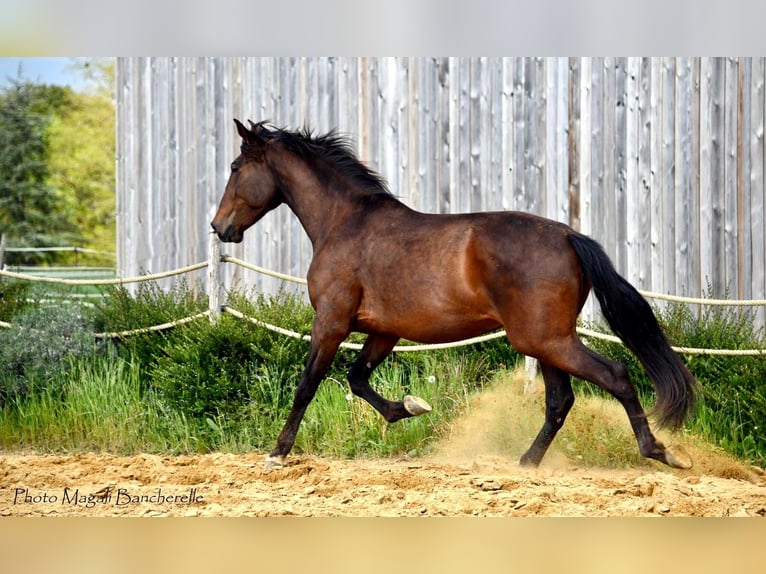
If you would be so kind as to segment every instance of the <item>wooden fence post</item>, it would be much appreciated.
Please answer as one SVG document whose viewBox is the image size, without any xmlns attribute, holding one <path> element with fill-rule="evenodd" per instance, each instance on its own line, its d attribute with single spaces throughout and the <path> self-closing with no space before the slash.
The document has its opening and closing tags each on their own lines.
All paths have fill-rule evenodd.
<svg viewBox="0 0 766 574">
<path fill-rule="evenodd" d="M 216 234 L 212 230 L 209 236 L 207 286 L 209 317 L 212 322 L 216 322 L 220 316 L 222 303 L 221 298 L 220 267 L 221 263 L 220 248 L 220 243 Z"/>
<path fill-rule="evenodd" d="M 0 234 L 0 270 L 3 269 L 4 262 L 4 258 L 6 246 L 6 242 L 7 238 L 5 233 L 1 233 L 3 234 Z"/>
<path fill-rule="evenodd" d="M 536 391 L 536 381 L 538 366 L 538 360 L 532 357 L 525 356 L 525 368 L 526 380 L 524 388 L 524 394 L 532 393 Z"/>
</svg>

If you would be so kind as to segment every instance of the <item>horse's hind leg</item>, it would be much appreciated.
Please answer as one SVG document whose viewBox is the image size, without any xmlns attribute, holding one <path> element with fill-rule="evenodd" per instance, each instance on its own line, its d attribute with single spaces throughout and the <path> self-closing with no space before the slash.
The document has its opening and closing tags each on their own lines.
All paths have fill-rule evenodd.
<svg viewBox="0 0 766 574">
<path fill-rule="evenodd" d="M 579 339 L 573 337 L 560 346 L 555 354 L 549 354 L 547 360 L 562 370 L 582 379 L 588 380 L 607 391 L 621 403 L 627 414 L 638 443 L 639 449 L 643 456 L 655 459 L 675 468 L 691 468 L 691 462 L 685 453 L 667 448 L 655 438 L 650 429 L 645 411 L 640 403 L 636 390 L 630 380 L 625 366 L 605 358 L 584 346 Z"/>
<path fill-rule="evenodd" d="M 541 370 L 545 384 L 545 396 L 546 408 L 544 424 L 528 451 L 522 457 L 519 463 L 523 465 L 538 466 L 557 433 L 563 425 L 566 418 L 574 402 L 574 398 L 569 375 L 565 372 L 549 364 L 541 362 Z"/>
<path fill-rule="evenodd" d="M 359 355 L 353 364 L 348 374 L 349 383 L 353 393 L 366 401 L 374 408 L 389 422 L 394 422 L 400 419 L 419 415 L 431 411 L 430 405 L 420 397 L 407 396 L 401 401 L 391 401 L 383 397 L 370 387 L 369 380 L 372 372 L 390 353 L 399 338 L 380 335 L 369 335 Z"/>
</svg>

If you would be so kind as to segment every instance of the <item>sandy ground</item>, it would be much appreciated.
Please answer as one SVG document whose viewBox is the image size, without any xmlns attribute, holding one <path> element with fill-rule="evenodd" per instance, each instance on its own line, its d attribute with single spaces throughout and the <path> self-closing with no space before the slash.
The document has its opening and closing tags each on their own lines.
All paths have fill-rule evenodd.
<svg viewBox="0 0 766 574">
<path fill-rule="evenodd" d="M 424 459 L 343 460 L 305 456 L 293 456 L 285 467 L 265 470 L 262 455 L 216 454 L 174 457 L 150 455 L 123 457 L 101 454 L 31 456 L 8 454 L 0 456 L 0 516 L 459 516 L 766 516 L 766 479 L 756 471 L 728 478 L 692 471 L 579 469 L 575 467 L 527 469 L 503 457 L 481 456 L 464 463 Z"/>
<path fill-rule="evenodd" d="M 291 455 L 286 466 L 274 469 L 264 468 L 265 454 L 233 454 L 217 453 L 195 456 L 165 456 L 145 454 L 124 457 L 103 453 L 76 454 L 67 456 L 0 453 L 0 516 L 313 516 L 322 517 L 453 516 L 591 516 L 711 516 L 766 517 L 766 475 L 762 469 L 746 466 L 716 451 L 689 451 L 696 465 L 690 470 L 673 470 L 654 462 L 635 468 L 617 470 L 583 467 L 561 450 L 551 449 L 538 470 L 521 467 L 502 445 L 502 432 L 523 416 L 509 410 L 508 389 L 501 387 L 478 396 L 428 457 L 348 460 L 304 455 Z M 616 404 L 597 406 L 597 417 L 611 417 L 625 426 L 624 414 Z"/>
</svg>

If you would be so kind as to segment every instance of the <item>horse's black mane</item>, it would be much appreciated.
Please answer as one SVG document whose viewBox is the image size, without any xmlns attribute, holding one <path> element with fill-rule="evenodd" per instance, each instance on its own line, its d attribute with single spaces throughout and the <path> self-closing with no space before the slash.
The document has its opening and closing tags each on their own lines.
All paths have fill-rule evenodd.
<svg viewBox="0 0 766 574">
<path fill-rule="evenodd" d="M 337 133 L 334 129 L 324 135 L 315 135 L 308 127 L 298 131 L 290 131 L 272 126 L 266 126 L 267 122 L 260 122 L 253 125 L 253 129 L 261 138 L 279 142 L 287 149 L 305 159 L 312 160 L 319 160 L 327 164 L 371 194 L 388 196 L 392 195 L 385 180 L 380 175 L 363 164 L 356 156 L 352 145 L 348 137 Z"/>
</svg>

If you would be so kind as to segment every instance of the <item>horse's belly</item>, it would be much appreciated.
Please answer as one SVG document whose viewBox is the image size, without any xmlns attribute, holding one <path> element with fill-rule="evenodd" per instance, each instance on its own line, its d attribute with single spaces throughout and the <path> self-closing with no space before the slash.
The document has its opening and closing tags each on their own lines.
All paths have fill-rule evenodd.
<svg viewBox="0 0 766 574">
<path fill-rule="evenodd" d="M 384 333 L 408 340 L 420 343 L 443 343 L 456 341 L 481 335 L 501 327 L 501 323 L 492 317 L 474 315 L 450 316 L 413 311 L 408 313 L 395 313 L 387 316 L 363 315 L 358 316 L 356 321 L 355 330 L 366 333 Z"/>
</svg>

